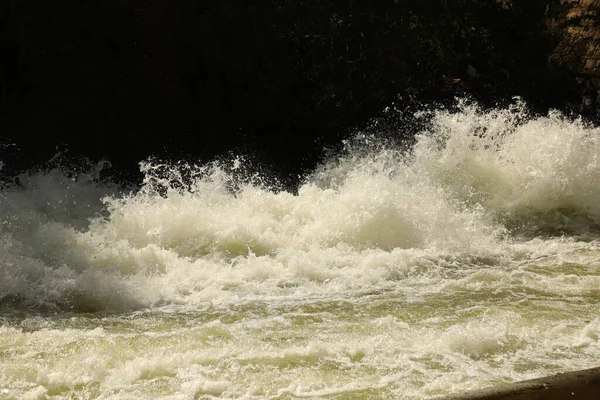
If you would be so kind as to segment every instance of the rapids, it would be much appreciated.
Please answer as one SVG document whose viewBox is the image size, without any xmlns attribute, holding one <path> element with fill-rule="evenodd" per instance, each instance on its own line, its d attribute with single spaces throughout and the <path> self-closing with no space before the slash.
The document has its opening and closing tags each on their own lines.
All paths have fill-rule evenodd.
<svg viewBox="0 0 600 400">
<path fill-rule="evenodd" d="M 155 399 L 244 398 L 422 399 L 597 365 L 600 347 L 600 129 L 556 112 L 532 117 L 520 101 L 507 108 L 484 111 L 464 101 L 458 111 L 438 110 L 429 115 L 429 127 L 418 134 L 411 148 L 389 145 L 374 137 L 360 134 L 348 141 L 343 152 L 314 170 L 293 193 L 271 185 L 243 157 L 201 165 L 140 163 L 145 179 L 140 187 L 127 190 L 97 177 L 102 164 L 80 173 L 57 167 L 20 175 L 0 189 L 0 399 L 50 398 Z"/>
</svg>

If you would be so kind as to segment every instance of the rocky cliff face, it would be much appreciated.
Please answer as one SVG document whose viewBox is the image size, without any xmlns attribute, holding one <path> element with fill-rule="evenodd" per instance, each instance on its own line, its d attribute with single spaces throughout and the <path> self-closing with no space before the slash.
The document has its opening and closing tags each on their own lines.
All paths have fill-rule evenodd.
<svg viewBox="0 0 600 400">
<path fill-rule="evenodd" d="M 599 104 L 600 90 L 600 0 L 566 0 L 562 3 L 567 7 L 563 19 L 549 21 L 552 28 L 560 31 L 561 40 L 551 55 L 550 63 L 561 67 L 567 70 L 576 78 L 581 96 L 581 101 L 574 108 L 585 114 L 597 118 L 600 114 Z"/>
</svg>

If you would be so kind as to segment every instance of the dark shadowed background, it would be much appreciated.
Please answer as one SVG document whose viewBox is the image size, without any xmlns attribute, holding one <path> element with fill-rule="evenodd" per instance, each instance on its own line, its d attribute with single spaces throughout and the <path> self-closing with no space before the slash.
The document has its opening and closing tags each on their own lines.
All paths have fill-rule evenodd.
<svg viewBox="0 0 600 400">
<path fill-rule="evenodd" d="M 386 123 L 395 136 L 411 136 L 411 112 L 425 104 L 450 104 L 455 95 L 468 95 L 489 107 L 520 95 L 537 111 L 553 108 L 586 112 L 590 118 L 595 117 L 597 92 L 592 68 L 582 72 L 591 38 L 580 32 L 597 29 L 596 1 L 385 0 L 374 1 L 299 0 L 2 0 L 0 8 L 0 131 L 5 175 L 43 164 L 57 154 L 109 160 L 117 177 L 135 179 L 139 161 L 151 156 L 167 159 L 202 162 L 232 154 L 244 154 L 291 182 L 323 158 L 323 149 L 338 146 L 341 140 L 392 105 L 398 111 Z M 583 7 L 579 15 L 572 10 Z"/>
</svg>

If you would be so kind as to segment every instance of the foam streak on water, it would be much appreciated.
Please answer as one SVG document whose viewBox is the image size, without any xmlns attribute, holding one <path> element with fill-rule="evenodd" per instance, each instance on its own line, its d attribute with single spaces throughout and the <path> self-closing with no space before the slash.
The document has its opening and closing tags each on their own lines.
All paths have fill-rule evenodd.
<svg viewBox="0 0 600 400">
<path fill-rule="evenodd" d="M 98 182 L 92 174 L 69 174 L 58 169 L 21 176 L 18 185 L 4 185 L 0 197 L 0 399 L 45 398 L 158 399 L 251 398 L 421 399 L 596 365 L 600 355 L 600 154 L 600 130 L 555 114 L 529 119 L 522 105 L 484 112 L 464 103 L 458 112 L 436 111 L 429 130 L 421 132 L 410 152 L 387 147 L 371 137 L 358 137 L 348 143 L 345 153 L 314 171 L 294 194 L 269 188 L 243 159 L 200 166 L 141 164 L 146 176 L 142 189 L 126 193 L 115 186 Z"/>
</svg>

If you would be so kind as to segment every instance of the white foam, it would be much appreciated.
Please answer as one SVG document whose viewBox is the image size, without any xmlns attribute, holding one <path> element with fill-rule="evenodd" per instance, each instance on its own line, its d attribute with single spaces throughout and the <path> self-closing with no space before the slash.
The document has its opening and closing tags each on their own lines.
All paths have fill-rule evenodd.
<svg viewBox="0 0 600 400">
<path fill-rule="evenodd" d="M 485 113 L 466 103 L 458 113 L 436 112 L 430 129 L 421 133 L 410 152 L 388 147 L 370 137 L 356 137 L 343 154 L 316 169 L 293 194 L 265 186 L 259 176 L 241 180 L 242 170 L 252 168 L 242 160 L 205 166 L 143 164 L 145 185 L 135 193 L 120 193 L 114 185 L 101 184 L 90 175 L 75 176 L 56 170 L 23 176 L 20 185 L 4 187 L 0 195 L 0 304 L 10 326 L 2 326 L 0 388 L 19 398 L 43 398 L 67 393 L 107 399 L 220 397 L 225 398 L 314 397 L 343 394 L 418 398 L 592 365 L 600 355 L 597 307 L 600 281 L 600 175 L 598 130 L 555 114 L 528 120 L 522 105 Z M 62 318 L 70 312 L 120 312 L 101 321 L 94 317 Z"/>
<path fill-rule="evenodd" d="M 70 177 L 58 170 L 21 177 L 22 188 L 5 188 L 0 203 L 4 219 L 0 244 L 3 248 L 0 295 L 18 297 L 31 304 L 69 304 L 78 308 L 128 309 L 167 303 L 198 302 L 259 293 L 276 295 L 303 290 L 310 281 L 341 289 L 379 282 L 388 274 L 403 275 L 410 259 L 462 254 L 496 258 L 506 251 L 506 228 L 518 234 L 536 230 L 588 232 L 600 223 L 600 148 L 597 129 L 569 121 L 556 113 L 527 121 L 522 103 L 505 110 L 482 112 L 476 106 L 464 104 L 460 113 L 436 112 L 431 130 L 421 133 L 411 153 L 369 144 L 373 151 L 358 151 L 357 145 L 310 176 L 295 195 L 274 191 L 255 183 L 234 180 L 242 162 L 238 158 L 230 169 L 226 165 L 174 166 L 144 164 L 145 185 L 136 195 L 116 195 L 115 187 L 96 184 L 90 174 Z M 105 202 L 105 216 L 97 217 Z M 374 140 L 365 136 L 358 143 Z"/>
</svg>

